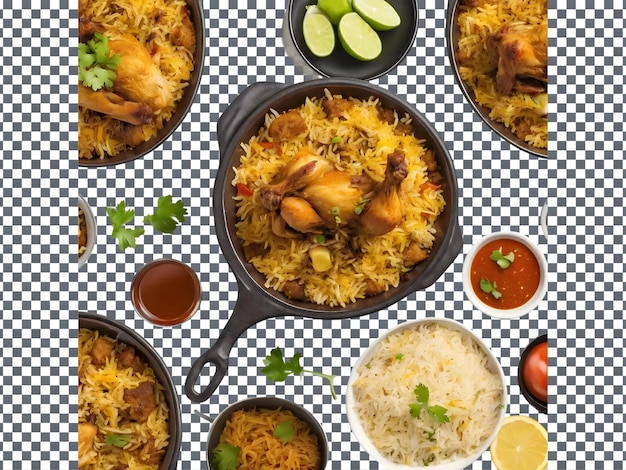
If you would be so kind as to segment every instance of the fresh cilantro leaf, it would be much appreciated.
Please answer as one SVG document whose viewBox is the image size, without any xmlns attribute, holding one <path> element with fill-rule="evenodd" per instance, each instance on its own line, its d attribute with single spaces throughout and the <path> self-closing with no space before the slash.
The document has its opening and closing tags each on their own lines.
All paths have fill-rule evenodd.
<svg viewBox="0 0 626 470">
<path fill-rule="evenodd" d="M 480 284 L 479 284 L 482 291 L 486 293 L 491 293 L 492 295 L 495 299 L 499 299 L 502 295 L 499 291 L 496 290 L 497 284 L 496 286 L 495 280 L 493 283 L 487 279 L 484 278 L 480 280 Z"/>
<path fill-rule="evenodd" d="M 429 400 L 429 390 L 424 384 L 420 383 L 415 387 L 414 391 L 417 401 L 423 404 L 427 404 Z"/>
<path fill-rule="evenodd" d="M 182 223 L 184 222 L 187 211 L 182 200 L 175 202 L 173 202 L 171 195 L 159 197 L 156 208 L 153 214 L 144 217 L 144 223 L 148 224 L 152 224 L 155 230 L 165 233 L 173 233 L 177 226 L 178 222 Z"/>
<path fill-rule="evenodd" d="M 123 199 L 115 208 L 107 207 L 106 211 L 112 225 L 112 231 L 111 236 L 118 240 L 118 246 L 120 250 L 124 250 L 129 247 L 136 248 L 136 239 L 144 233 L 144 229 L 142 228 L 129 229 L 124 227 L 125 224 L 130 222 L 134 219 L 135 211 L 131 209 L 126 209 L 125 201 Z"/>
<path fill-rule="evenodd" d="M 435 422 L 440 423 L 449 422 L 449 417 L 446 415 L 447 409 L 439 405 L 429 406 L 429 390 L 424 384 L 420 383 L 415 387 L 414 392 L 417 402 L 409 404 L 409 410 L 412 417 L 420 417 L 422 409 L 426 409 L 428 413 Z M 429 439 L 433 436 L 430 434 Z"/>
<path fill-rule="evenodd" d="M 404 354 L 400 353 L 399 353 L 395 355 L 395 359 L 398 360 L 402 360 L 404 356 Z"/>
<path fill-rule="evenodd" d="M 214 462 L 217 464 L 218 470 L 235 470 L 240 466 L 239 455 L 240 451 L 240 447 L 230 445 L 223 443 L 221 443 L 213 449 L 212 453 L 213 453 Z"/>
<path fill-rule="evenodd" d="M 438 423 L 442 423 L 449 422 L 449 417 L 446 415 L 447 409 L 439 405 L 428 406 L 428 414 L 432 417 L 434 421 Z"/>
<path fill-rule="evenodd" d="M 276 382 L 285 381 L 289 375 L 299 375 L 303 373 L 307 373 L 321 377 L 329 382 L 333 399 L 337 399 L 333 384 L 335 375 L 330 375 L 315 371 L 308 370 L 304 370 L 300 363 L 301 353 L 295 353 L 293 357 L 287 361 L 284 361 L 282 351 L 278 348 L 273 348 L 270 353 L 263 361 L 265 366 L 260 371 L 269 379 Z"/>
<path fill-rule="evenodd" d="M 501 247 L 497 250 L 494 250 L 490 256 L 490 259 L 498 264 L 501 269 L 507 269 L 514 260 L 515 256 L 513 252 L 508 253 L 507 255 L 503 255 Z"/>
<path fill-rule="evenodd" d="M 125 447 L 129 441 L 131 436 L 128 434 L 107 434 L 105 440 L 106 444 L 121 448 Z"/>
<path fill-rule="evenodd" d="M 115 71 L 121 60 L 119 54 L 111 55 L 111 51 L 108 45 L 108 37 L 96 32 L 93 37 L 85 43 L 79 43 L 78 51 L 79 73 L 79 80 L 86 86 L 96 91 L 105 87 L 109 88 L 113 86 L 113 82 L 116 76 Z"/>
<path fill-rule="evenodd" d="M 286 421 L 282 422 L 277 425 L 274 431 L 273 436 L 281 440 L 286 443 L 292 439 L 295 434 L 295 430 L 293 428 L 291 419 Z"/>
<path fill-rule="evenodd" d="M 422 404 L 420 403 L 411 403 L 413 404 L 409 404 L 410 412 L 411 416 L 415 417 L 419 417 L 421 413 L 422 408 Z"/>
<path fill-rule="evenodd" d="M 432 432 L 428 431 L 424 431 L 424 432 L 427 436 L 427 439 L 431 442 L 437 441 L 436 440 L 434 437 L 435 432 L 434 431 Z"/>
</svg>

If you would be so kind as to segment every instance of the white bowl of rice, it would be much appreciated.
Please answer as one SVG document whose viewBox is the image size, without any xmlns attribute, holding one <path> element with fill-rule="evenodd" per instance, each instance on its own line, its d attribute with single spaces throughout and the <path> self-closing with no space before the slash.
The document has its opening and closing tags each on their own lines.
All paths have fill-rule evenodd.
<svg viewBox="0 0 626 470">
<path fill-rule="evenodd" d="M 482 340 L 460 323 L 450 319 L 428 318 L 403 323 L 389 330 L 372 343 L 354 366 L 349 380 L 346 399 L 347 415 L 353 434 L 370 456 L 388 470 L 417 469 L 455 470 L 464 468 L 480 458 L 494 439 L 506 414 L 507 388 L 503 371 L 498 361 Z"/>
</svg>

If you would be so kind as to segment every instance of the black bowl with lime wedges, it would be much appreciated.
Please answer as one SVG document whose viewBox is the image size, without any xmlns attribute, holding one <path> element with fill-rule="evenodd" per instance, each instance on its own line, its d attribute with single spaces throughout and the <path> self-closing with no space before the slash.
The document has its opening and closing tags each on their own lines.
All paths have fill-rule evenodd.
<svg viewBox="0 0 626 470">
<path fill-rule="evenodd" d="M 299 55 L 314 72 L 324 77 L 343 77 L 369 80 L 377 78 L 393 70 L 406 56 L 414 45 L 418 23 L 418 0 L 289 0 L 287 7 L 286 19 L 295 55 Z"/>
</svg>

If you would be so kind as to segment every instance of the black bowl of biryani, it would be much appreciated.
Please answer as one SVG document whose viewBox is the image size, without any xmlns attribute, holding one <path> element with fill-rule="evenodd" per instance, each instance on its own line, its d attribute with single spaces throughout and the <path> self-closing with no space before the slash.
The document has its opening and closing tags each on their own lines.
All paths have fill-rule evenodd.
<svg viewBox="0 0 626 470">
<path fill-rule="evenodd" d="M 447 37 L 449 59 L 460 87 L 473 109 L 494 132 L 513 145 L 533 155 L 546 157 L 548 142 L 548 73 L 548 17 L 547 0 L 450 0 L 447 15 Z"/>
<path fill-rule="evenodd" d="M 157 0 L 150 2 L 134 2 L 130 0 L 80 0 L 79 6 L 79 166 L 102 166 L 127 162 L 143 156 L 157 148 L 176 130 L 187 114 L 194 100 L 200 81 L 204 57 L 204 21 L 201 2 L 197 0 Z"/>
<path fill-rule="evenodd" d="M 407 102 L 382 88 L 362 80 L 343 78 L 323 78 L 289 86 L 277 83 L 257 83 L 245 89 L 223 114 L 217 124 L 221 158 L 213 193 L 216 229 L 222 251 L 238 281 L 239 295 L 231 318 L 217 343 L 194 363 L 186 382 L 186 393 L 195 400 L 205 401 L 226 371 L 229 348 L 244 330 L 264 318 L 285 315 L 332 319 L 353 317 L 375 312 L 433 284 L 457 257 L 463 244 L 457 217 L 457 183 L 452 161 L 445 144 L 431 123 Z M 205 363 L 213 362 L 217 372 L 208 388 L 199 394 L 192 389 Z"/>
<path fill-rule="evenodd" d="M 459 322 L 445 318 L 426 318 L 403 323 L 387 331 L 373 342 L 354 365 L 348 384 L 346 399 L 347 416 L 353 433 L 366 451 L 385 468 L 391 470 L 427 469 L 444 470 L 455 470 L 468 467 L 486 451 L 498 433 L 506 413 L 507 397 L 506 379 L 498 360 L 480 338 Z"/>
<path fill-rule="evenodd" d="M 322 470 L 326 468 L 328 457 L 328 444 L 326 435 L 320 424 L 310 412 L 300 405 L 288 400 L 275 397 L 256 397 L 242 400 L 227 407 L 212 422 L 207 441 L 207 458 L 209 469 L 214 470 L 226 468 L 219 463 L 231 458 L 244 468 L 279 468 L 285 470 Z"/>
<path fill-rule="evenodd" d="M 419 8 L 417 0 L 387 0 L 388 4 L 396 11 L 400 19 L 398 26 L 384 30 L 375 30 L 375 34 L 379 37 L 381 45 L 381 52 L 379 56 L 371 60 L 364 60 L 358 59 L 351 55 L 343 48 L 339 38 L 337 25 L 332 27 L 335 34 L 335 46 L 330 54 L 322 56 L 314 54 L 306 43 L 303 24 L 305 15 L 310 14 L 317 1 L 313 0 L 302 1 L 290 0 L 287 5 L 285 20 L 288 31 L 284 35 L 285 44 L 287 49 L 296 60 L 301 57 L 305 64 L 321 76 L 330 77 L 349 77 L 367 80 L 372 80 L 380 77 L 390 72 L 402 62 L 414 45 L 418 30 L 419 14 Z"/>
<path fill-rule="evenodd" d="M 87 469 L 116 468 L 139 468 L 165 470 L 176 468 L 182 439 L 182 430 L 179 400 L 167 366 L 149 343 L 132 329 L 112 319 L 96 314 L 80 313 L 78 339 L 79 368 L 78 421 L 79 467 Z"/>
<path fill-rule="evenodd" d="M 83 267 L 91 255 L 94 249 L 97 232 L 94 214 L 85 198 L 79 194 L 78 201 L 78 265 L 79 269 Z"/>
</svg>

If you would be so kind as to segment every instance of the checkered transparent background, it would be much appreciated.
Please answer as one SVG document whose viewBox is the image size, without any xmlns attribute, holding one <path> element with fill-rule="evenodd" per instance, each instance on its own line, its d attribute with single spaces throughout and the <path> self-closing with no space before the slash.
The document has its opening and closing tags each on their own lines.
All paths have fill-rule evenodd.
<svg viewBox="0 0 626 470">
<path fill-rule="evenodd" d="M 4 0 L 0 14 L 2 22 L 2 137 L 0 141 L 3 203 L 2 272 L 2 469 L 76 468 L 76 363 L 75 336 L 78 310 L 101 313 L 137 328 L 164 358 L 182 398 L 183 440 L 178 469 L 206 469 L 205 443 L 209 426 L 192 411 L 216 414 L 227 405 L 244 397 L 269 394 L 286 397 L 304 405 L 321 421 L 329 439 L 331 469 L 378 469 L 351 434 L 345 415 L 345 389 L 351 367 L 367 345 L 384 330 L 407 319 L 435 316 L 451 317 L 471 328 L 493 348 L 509 378 L 509 413 L 531 415 L 547 426 L 550 434 L 549 469 L 619 469 L 624 467 L 624 230 L 623 159 L 624 1 L 582 2 L 566 6 L 550 0 L 551 158 L 541 160 L 509 146 L 489 130 L 472 112 L 451 75 L 444 36 L 446 0 L 420 1 L 420 27 L 415 46 L 396 70 L 374 82 L 407 99 L 428 117 L 446 141 L 454 159 L 459 185 L 460 220 L 465 244 L 462 253 L 435 284 L 378 313 L 356 319 L 331 321 L 284 318 L 265 320 L 243 334 L 232 350 L 229 372 L 213 397 L 201 406 L 190 403 L 181 389 L 192 362 L 217 339 L 237 300 L 237 286 L 219 248 L 214 231 L 211 192 L 219 160 L 215 123 L 228 104 L 251 82 L 270 80 L 293 83 L 312 78 L 286 51 L 283 40 L 284 1 L 204 1 L 207 53 L 200 91 L 184 123 L 161 148 L 134 163 L 108 168 L 78 168 L 76 160 L 76 95 L 75 70 L 76 4 L 66 1 L 27 1 L 18 6 Z M 520 231 L 541 244 L 550 265 L 549 294 L 536 312 L 514 321 L 493 320 L 474 310 L 462 293 L 461 276 L 463 256 L 480 236 L 498 229 Z M 185 325 L 173 328 L 152 327 L 134 315 L 127 292 L 135 270 L 151 259 L 170 256 L 190 264 L 199 274 L 204 292 L 201 311 Z M 105 208 L 124 198 L 140 217 L 162 193 L 184 199 L 190 213 L 187 222 L 173 235 L 146 234 L 135 251 L 119 252 L 109 236 Z M 516 376 L 520 352 L 533 338 L 547 331 L 550 339 L 550 415 L 538 415 L 520 394 Z M 272 347 L 283 347 L 287 356 L 301 350 L 305 366 L 324 369 L 338 375 L 339 400 L 332 401 L 324 384 L 311 376 L 274 385 L 258 372 L 262 359 Z M 87 198 L 97 216 L 98 234 L 95 252 L 83 271 L 75 272 L 74 211 L 78 191 Z M 539 229 L 540 209 L 549 201 L 548 238 Z M 488 452 L 471 469 L 492 469 Z"/>
</svg>

